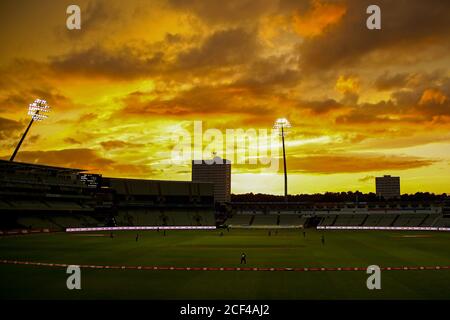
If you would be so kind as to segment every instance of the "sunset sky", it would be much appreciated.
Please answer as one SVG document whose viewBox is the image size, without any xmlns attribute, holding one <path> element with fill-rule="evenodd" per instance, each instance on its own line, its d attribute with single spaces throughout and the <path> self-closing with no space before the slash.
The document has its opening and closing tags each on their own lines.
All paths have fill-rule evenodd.
<svg viewBox="0 0 450 320">
<path fill-rule="evenodd" d="M 293 124 L 286 139 L 290 193 L 310 193 L 330 191 L 353 191 L 374 192 L 374 177 L 385 174 L 401 176 L 401 193 L 424 191 L 450 193 L 450 1 L 397 0 L 387 1 L 336 0 L 228 0 L 224 1 L 168 0 L 49 1 L 1 0 L 0 5 L 0 134 L 1 158 L 9 158 L 29 120 L 27 113 L 28 104 L 39 98 L 47 100 L 52 109 L 48 120 L 34 124 L 16 159 L 18 161 L 83 168 L 109 176 L 157 179 L 191 180 L 190 161 L 177 165 L 169 161 L 174 147 L 173 134 L 179 130 L 193 131 L 193 121 L 203 121 L 203 129 L 271 129 L 276 118 L 285 117 Z M 283 178 L 281 173 L 265 171 L 262 165 L 235 165 L 232 171 L 232 192 L 283 193 Z M 366 7 L 371 4 L 379 4 L 382 14 L 382 30 L 366 29 Z M 81 7 L 81 30 L 68 30 L 66 9 L 72 3 Z"/>
</svg>

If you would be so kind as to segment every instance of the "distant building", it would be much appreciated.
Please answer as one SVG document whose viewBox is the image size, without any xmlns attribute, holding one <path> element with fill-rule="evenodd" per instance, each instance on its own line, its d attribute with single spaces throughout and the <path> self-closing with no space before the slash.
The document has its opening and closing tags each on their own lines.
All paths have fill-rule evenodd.
<svg viewBox="0 0 450 320">
<path fill-rule="evenodd" d="M 224 202 L 231 202 L 231 161 L 223 159 L 219 157 L 216 157 L 210 160 L 192 160 L 192 182 L 209 182 L 214 184 L 214 194 L 215 202 L 223 203 Z"/>
<path fill-rule="evenodd" d="M 386 199 L 399 198 L 400 196 L 400 177 L 393 177 L 389 175 L 385 175 L 382 177 L 376 177 L 376 193 L 378 197 L 383 197 Z"/>
</svg>

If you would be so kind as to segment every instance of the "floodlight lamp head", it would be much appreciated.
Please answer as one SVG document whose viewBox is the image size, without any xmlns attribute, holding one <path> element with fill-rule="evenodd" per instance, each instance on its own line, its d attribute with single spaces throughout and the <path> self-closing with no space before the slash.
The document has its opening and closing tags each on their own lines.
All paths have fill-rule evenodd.
<svg viewBox="0 0 450 320">
<path fill-rule="evenodd" d="M 28 115 L 30 115 L 33 120 L 36 121 L 41 121 L 47 118 L 49 116 L 45 115 L 50 111 L 50 108 L 45 100 L 40 99 L 36 99 L 33 103 L 29 105 Z"/>
<path fill-rule="evenodd" d="M 285 118 L 279 118 L 275 121 L 274 125 L 274 129 L 276 129 L 280 131 L 280 136 L 282 133 L 286 134 L 286 129 L 291 127 L 291 125 L 289 121 Z"/>
</svg>

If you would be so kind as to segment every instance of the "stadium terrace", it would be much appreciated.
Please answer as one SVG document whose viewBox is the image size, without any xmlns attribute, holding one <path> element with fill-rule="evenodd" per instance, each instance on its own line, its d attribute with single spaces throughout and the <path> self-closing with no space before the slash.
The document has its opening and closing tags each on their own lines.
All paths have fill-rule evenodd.
<svg viewBox="0 0 450 320">
<path fill-rule="evenodd" d="M 112 178 L 104 177 L 100 174 L 91 174 L 82 169 L 69 168 L 14 162 L 2 160 L 0 164 L 0 191 L 1 233 L 49 231 L 80 231 L 84 229 L 93 231 L 97 228 L 140 229 L 182 227 L 206 228 L 225 226 L 231 228 L 304 228 L 331 227 L 364 227 L 429 228 L 433 230 L 450 227 L 450 207 L 447 201 L 412 201 L 408 202 L 397 200 L 374 202 L 313 203 L 309 202 L 228 202 L 229 196 L 221 196 L 219 203 L 215 197 L 214 182 L 170 181 Z M 215 171 L 215 175 L 229 175 L 229 170 Z M 230 181 L 224 176 L 227 186 Z"/>
</svg>

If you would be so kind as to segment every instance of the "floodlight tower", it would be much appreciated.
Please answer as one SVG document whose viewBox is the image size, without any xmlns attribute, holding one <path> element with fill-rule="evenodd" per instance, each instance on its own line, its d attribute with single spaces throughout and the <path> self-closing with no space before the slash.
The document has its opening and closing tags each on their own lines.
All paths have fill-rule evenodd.
<svg viewBox="0 0 450 320">
<path fill-rule="evenodd" d="M 279 132 L 282 138 L 283 157 L 284 171 L 284 186 L 285 200 L 287 203 L 288 197 L 287 199 L 288 194 L 287 185 L 287 170 L 286 161 L 285 144 L 285 140 L 284 138 L 287 132 L 286 129 L 290 128 L 291 124 L 289 122 L 286 118 L 279 118 L 275 121 L 274 128 L 281 131 L 279 131 Z"/>
<path fill-rule="evenodd" d="M 10 161 L 14 161 L 14 159 L 17 153 L 20 148 L 22 143 L 26 136 L 30 128 L 34 121 L 41 121 L 47 118 L 48 117 L 45 113 L 49 112 L 50 108 L 45 100 L 37 99 L 33 102 L 33 103 L 29 105 L 28 115 L 30 115 L 31 119 L 29 124 L 22 136 L 12 155 L 10 159 Z"/>
</svg>

